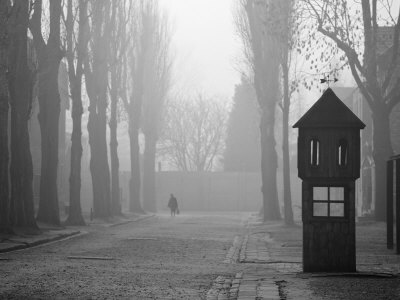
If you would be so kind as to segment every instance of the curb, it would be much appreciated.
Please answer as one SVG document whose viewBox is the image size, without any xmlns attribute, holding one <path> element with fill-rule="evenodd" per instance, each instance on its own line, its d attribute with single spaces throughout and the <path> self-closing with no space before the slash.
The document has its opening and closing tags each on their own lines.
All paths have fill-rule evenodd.
<svg viewBox="0 0 400 300">
<path fill-rule="evenodd" d="M 81 234 L 84 234 L 80 231 L 72 231 L 74 232 L 60 234 L 53 237 L 48 238 L 40 239 L 36 241 L 8 247 L 9 248 L 0 249 L 0 253 L 5 253 L 14 251 L 19 250 L 21 250 L 38 246 L 44 244 L 57 241 L 71 237 Z"/>
<path fill-rule="evenodd" d="M 36 240 L 38 241 L 28 242 L 21 242 L 21 244 L 14 245 L 6 248 L 0 249 L 0 254 L 5 253 L 31 248 L 45 244 L 49 244 L 50 243 L 55 242 L 77 236 L 86 234 L 89 232 L 82 231 L 76 230 L 78 231 L 74 231 L 67 233 L 63 233 L 55 235 L 56 236 L 40 239 Z M 150 218 L 155 217 L 155 215 L 148 215 L 150 216 L 145 216 L 134 219 L 123 221 L 119 223 L 110 224 L 105 227 L 114 227 L 122 225 L 133 222 L 141 221 Z"/>
</svg>

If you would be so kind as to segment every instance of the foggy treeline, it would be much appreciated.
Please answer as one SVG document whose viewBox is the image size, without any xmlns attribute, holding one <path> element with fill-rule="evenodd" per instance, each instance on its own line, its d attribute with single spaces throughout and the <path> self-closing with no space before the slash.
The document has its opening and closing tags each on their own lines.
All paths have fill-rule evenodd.
<svg viewBox="0 0 400 300">
<path fill-rule="evenodd" d="M 174 82 L 174 55 L 172 47 L 173 26 L 157 0 L 50 0 L 5 0 L 0 2 L 0 230 L 10 231 L 14 227 L 25 227 L 37 231 L 36 221 L 57 225 L 61 224 L 57 185 L 60 98 L 58 78 L 60 64 L 66 64 L 72 123 L 69 187 L 69 208 L 66 224 L 81 225 L 85 223 L 81 210 L 82 128 L 87 125 L 90 153 L 90 167 L 93 195 L 93 218 L 105 218 L 121 214 L 117 128 L 124 119 L 129 129 L 130 157 L 129 206 L 131 213 L 156 212 L 156 156 L 167 157 L 169 164 L 182 171 L 212 171 L 221 161 L 227 171 L 234 170 L 234 151 L 237 147 L 250 148 L 250 144 L 239 137 L 241 120 L 250 123 L 257 119 L 260 124 L 249 126 L 252 135 L 259 139 L 258 149 L 243 153 L 248 157 L 260 155 L 261 162 L 251 162 L 253 170 L 261 170 L 264 220 L 281 219 L 277 182 L 278 155 L 276 138 L 281 139 L 282 153 L 284 221 L 289 225 L 294 224 L 290 178 L 292 137 L 289 128 L 293 119 L 293 104 L 300 101 L 302 91 L 314 88 L 315 77 L 336 76 L 347 71 L 353 78 L 371 112 L 373 123 L 372 155 L 375 166 L 375 216 L 378 221 L 385 219 L 385 161 L 393 154 L 390 125 L 390 114 L 400 100 L 399 63 L 398 53 L 400 25 L 398 8 L 386 1 L 375 0 L 350 3 L 346 1 L 288 0 L 236 0 L 233 16 L 238 36 L 242 43 L 243 57 L 241 82 L 236 86 L 231 115 L 227 106 L 213 103 L 211 98 L 200 93 L 188 101 L 189 96 L 171 92 Z M 41 147 L 39 202 L 35 212 L 33 196 L 33 168 L 28 124 L 36 100 L 39 108 L 40 141 Z M 256 107 L 255 117 L 239 118 L 249 105 Z M 386 30 L 386 45 L 380 40 L 382 28 Z M 82 117 L 87 108 L 88 114 L 87 124 Z M 86 108 L 84 98 L 89 99 Z M 257 101 L 242 101 L 252 98 Z"/>
<path fill-rule="evenodd" d="M 69 183 L 69 212 L 66 224 L 84 225 L 81 207 L 81 191 L 82 127 L 87 125 L 90 149 L 90 166 L 93 188 L 93 216 L 103 218 L 121 214 L 120 197 L 117 127 L 123 113 L 126 117 L 129 129 L 131 167 L 130 194 L 130 211 L 144 213 L 140 199 L 139 130 L 143 132 L 145 145 L 143 177 L 145 181 L 143 195 L 146 200 L 143 204 L 149 212 L 156 210 L 152 194 L 155 182 L 154 163 L 161 111 L 170 86 L 172 61 L 170 50 L 171 29 L 167 17 L 160 9 L 157 1 L 57 1 L 1 1 L 1 106 L 2 136 L 1 169 L 1 227 L 7 230 L 14 226 L 36 228 L 36 220 L 60 226 L 60 211 L 57 192 L 58 144 L 58 128 L 60 112 L 60 98 L 58 80 L 60 63 L 66 63 L 68 72 L 71 115 L 73 123 Z M 38 101 L 41 142 L 40 194 L 36 217 L 34 211 L 32 158 L 29 149 L 29 138 L 28 123 L 36 97 Z M 89 113 L 87 124 L 82 124 L 82 118 L 85 108 L 83 102 L 84 94 L 89 100 L 87 109 Z M 107 126 L 110 133 L 110 142 L 107 146 Z M 8 106 L 12 112 L 8 123 Z M 7 146 L 10 132 L 10 154 Z M 111 158 L 109 165 L 108 152 Z"/>
</svg>

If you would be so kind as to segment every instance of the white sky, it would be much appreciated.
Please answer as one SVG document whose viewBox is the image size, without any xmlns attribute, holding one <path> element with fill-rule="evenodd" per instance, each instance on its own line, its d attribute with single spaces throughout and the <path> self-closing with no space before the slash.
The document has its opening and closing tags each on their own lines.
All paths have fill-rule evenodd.
<svg viewBox="0 0 400 300">
<path fill-rule="evenodd" d="M 217 96 L 225 101 L 231 100 L 234 92 L 234 85 L 240 81 L 240 76 L 235 67 L 235 63 L 240 55 L 240 43 L 236 36 L 232 15 L 232 3 L 237 0 L 159 0 L 159 4 L 167 10 L 174 31 L 173 42 L 173 50 L 176 55 L 175 70 L 176 74 L 174 90 L 182 95 L 193 95 L 201 91 L 208 96 Z M 127 131 L 127 127 L 123 122 L 118 125 L 120 170 L 129 170 L 129 143 Z M 67 131 L 72 132 L 72 122 L 69 111 L 67 114 Z M 86 125 L 83 125 L 83 134 L 87 136 Z"/>
<path fill-rule="evenodd" d="M 160 0 L 161 6 L 165 8 L 169 14 L 174 32 L 173 43 L 174 53 L 176 53 L 176 63 L 175 90 L 183 94 L 192 94 L 203 91 L 206 95 L 215 95 L 232 98 L 234 90 L 234 85 L 239 82 L 240 77 L 234 65 L 240 54 L 240 44 L 235 34 L 235 29 L 232 16 L 232 6 L 233 0 Z"/>
</svg>

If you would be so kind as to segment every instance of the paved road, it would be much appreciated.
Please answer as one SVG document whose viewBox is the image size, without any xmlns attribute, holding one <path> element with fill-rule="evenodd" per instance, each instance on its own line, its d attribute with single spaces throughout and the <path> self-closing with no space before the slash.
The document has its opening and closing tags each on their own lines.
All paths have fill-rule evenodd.
<svg viewBox="0 0 400 300">
<path fill-rule="evenodd" d="M 247 268 L 243 273 L 239 288 L 238 300 L 258 299 L 303 300 L 340 300 L 345 299 L 358 300 L 373 300 L 400 299 L 400 256 L 395 254 L 393 250 L 386 250 L 386 227 L 384 223 L 357 223 L 357 273 L 346 274 L 342 273 L 302 273 L 302 226 L 288 227 L 279 222 L 271 222 L 263 223 L 252 216 L 246 226 L 246 231 L 240 251 L 239 261 L 241 266 Z"/>
<path fill-rule="evenodd" d="M 159 215 L 142 221 L 109 228 L 105 227 L 88 227 L 88 234 L 68 240 L 1 255 L 0 264 L 0 298 L 16 299 L 27 298 L 90 298 L 94 299 L 109 298 L 153 299 L 205 299 L 215 279 L 219 277 L 227 278 L 234 277 L 239 271 L 240 265 L 223 263 L 235 237 L 243 233 L 248 215 L 244 214 L 211 215 L 191 214 L 183 214 L 174 218 L 167 215 Z"/>
<path fill-rule="evenodd" d="M 358 268 L 363 274 L 305 274 L 301 272 L 301 227 L 286 227 L 280 223 L 273 222 L 264 224 L 248 214 L 184 214 L 173 218 L 166 214 L 114 227 L 98 225 L 83 228 L 89 233 L 63 241 L 0 255 L 0 299 L 188 299 L 225 300 L 273 299 L 278 300 L 360 299 L 364 300 L 389 299 L 400 299 L 400 280 L 397 276 L 400 269 L 400 257 L 385 249 L 383 224 L 360 225 L 357 230 Z M 371 276 L 371 271 L 388 272 L 393 277 Z"/>
</svg>

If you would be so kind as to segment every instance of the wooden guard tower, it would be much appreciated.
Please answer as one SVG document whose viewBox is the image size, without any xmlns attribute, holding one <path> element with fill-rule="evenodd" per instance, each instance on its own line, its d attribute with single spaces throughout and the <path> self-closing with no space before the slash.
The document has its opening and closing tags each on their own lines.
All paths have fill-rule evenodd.
<svg viewBox="0 0 400 300">
<path fill-rule="evenodd" d="M 302 180 L 302 209 L 303 231 L 303 272 L 356 272 L 355 237 L 355 180 L 360 177 L 360 130 L 366 126 L 335 94 L 329 87 L 319 99 L 302 117 L 293 127 L 299 128 L 298 145 L 298 175 Z"/>
</svg>

